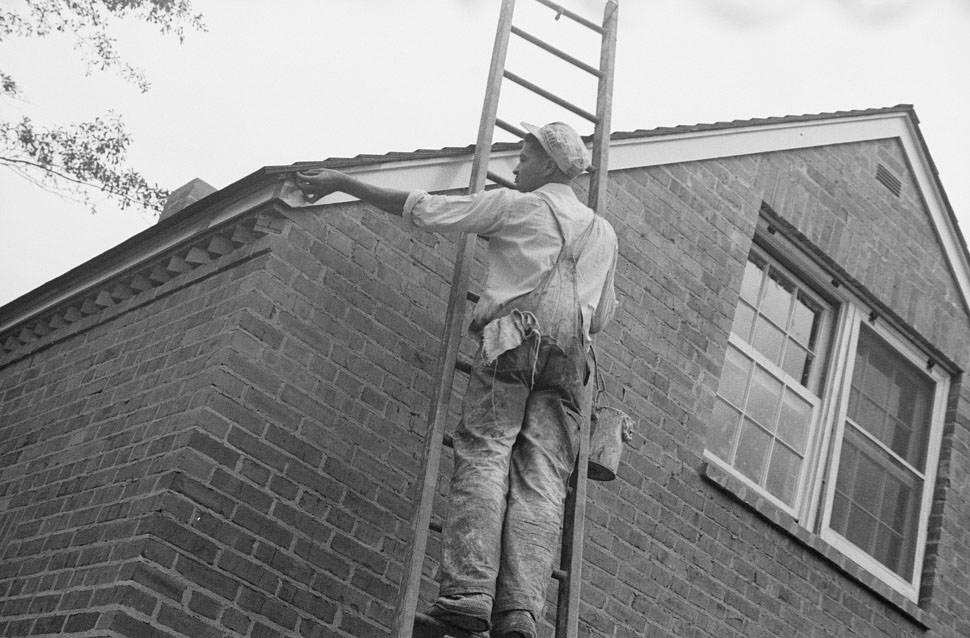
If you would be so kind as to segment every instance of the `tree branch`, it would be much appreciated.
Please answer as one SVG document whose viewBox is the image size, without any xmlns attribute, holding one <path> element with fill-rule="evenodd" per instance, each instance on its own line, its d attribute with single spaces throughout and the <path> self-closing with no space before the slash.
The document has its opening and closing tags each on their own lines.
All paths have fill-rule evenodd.
<svg viewBox="0 0 970 638">
<path fill-rule="evenodd" d="M 100 185 L 77 179 L 53 169 L 53 168 L 32 161 L 8 157 L 0 155 L 0 163 L 9 164 L 23 165 L 38 169 L 55 177 L 75 184 L 110 194 L 119 198 L 130 204 L 138 204 L 138 200 L 134 199 L 122 192 L 105 185 Z"/>
</svg>

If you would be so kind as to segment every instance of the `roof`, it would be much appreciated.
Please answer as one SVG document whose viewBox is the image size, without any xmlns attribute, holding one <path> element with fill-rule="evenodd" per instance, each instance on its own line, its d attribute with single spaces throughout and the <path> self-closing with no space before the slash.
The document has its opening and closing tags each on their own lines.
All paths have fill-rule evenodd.
<svg viewBox="0 0 970 638">
<path fill-rule="evenodd" d="M 466 188 L 469 182 L 474 145 L 329 159 L 274 166 L 267 166 L 199 200 L 113 248 L 0 308 L 0 346 L 9 341 L 9 335 L 23 333 L 21 325 L 34 322 L 38 317 L 83 296 L 109 301 L 108 296 L 91 297 L 95 290 L 110 288 L 114 279 L 133 269 L 143 268 L 147 262 L 241 216 L 272 200 L 293 208 L 308 206 L 293 186 L 286 183 L 286 176 L 299 169 L 318 167 L 338 168 L 384 186 L 442 191 Z M 970 255 L 922 134 L 912 104 L 881 108 L 759 118 L 612 133 L 610 147 L 610 170 L 615 170 L 889 138 L 897 138 L 903 146 L 962 295 L 965 307 L 970 307 Z M 489 170 L 509 176 L 518 156 L 519 143 L 497 143 L 492 146 Z M 326 204 L 352 199 L 339 193 L 326 198 Z"/>
</svg>

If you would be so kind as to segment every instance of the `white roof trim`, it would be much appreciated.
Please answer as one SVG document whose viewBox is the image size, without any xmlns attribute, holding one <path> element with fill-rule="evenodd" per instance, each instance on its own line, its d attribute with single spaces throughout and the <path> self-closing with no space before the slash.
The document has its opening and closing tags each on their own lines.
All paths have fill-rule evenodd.
<svg viewBox="0 0 970 638">
<path fill-rule="evenodd" d="M 610 170 L 617 170 L 847 143 L 893 138 L 898 139 L 903 147 L 963 298 L 964 308 L 970 310 L 970 264 L 960 239 L 960 231 L 953 223 L 929 158 L 924 151 L 910 113 L 901 111 L 773 123 L 758 122 L 711 130 L 696 130 L 652 136 L 614 140 L 610 147 Z M 355 175 L 378 185 L 406 190 L 418 187 L 431 191 L 449 190 L 466 188 L 470 180 L 471 154 L 455 157 L 395 160 L 346 170 Z M 493 152 L 489 169 L 498 174 L 511 176 L 518 154 L 517 150 Z M 293 207 L 307 207 L 295 189 L 285 189 L 282 199 Z M 337 193 L 313 205 L 353 201 L 351 197 Z"/>
<path fill-rule="evenodd" d="M 205 226 L 195 225 L 169 236 L 145 253 L 129 257 L 110 267 L 82 277 L 70 286 L 40 305 L 32 305 L 16 315 L 0 318 L 0 332 L 3 332 L 35 316 L 58 306 L 82 290 L 87 290 L 109 281 L 113 277 L 152 259 L 157 255 L 189 239 L 205 229 L 211 228 L 251 209 L 257 205 L 271 199 L 273 192 L 273 187 L 264 187 L 259 191 L 233 202 L 219 211 L 205 222 Z"/>
</svg>

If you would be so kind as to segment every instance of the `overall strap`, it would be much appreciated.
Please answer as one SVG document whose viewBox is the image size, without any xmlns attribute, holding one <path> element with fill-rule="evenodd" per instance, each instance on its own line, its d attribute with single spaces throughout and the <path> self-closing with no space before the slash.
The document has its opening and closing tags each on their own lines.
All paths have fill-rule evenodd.
<svg viewBox="0 0 970 638">
<path fill-rule="evenodd" d="M 551 200 L 546 194 L 536 192 L 535 194 L 546 203 L 555 222 L 563 243 L 553 268 L 543 275 L 543 280 L 549 277 L 554 269 L 560 262 L 564 256 L 572 256 L 573 261 L 577 261 L 585 245 L 588 240 L 596 220 L 595 212 L 591 220 L 582 233 L 571 242 L 567 243 L 562 222 L 556 209 Z"/>
</svg>

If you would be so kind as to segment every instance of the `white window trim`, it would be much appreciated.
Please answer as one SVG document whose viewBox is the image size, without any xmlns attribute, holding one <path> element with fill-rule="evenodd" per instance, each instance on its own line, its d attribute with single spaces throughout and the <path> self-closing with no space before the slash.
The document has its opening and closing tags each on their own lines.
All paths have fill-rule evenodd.
<svg viewBox="0 0 970 638">
<path fill-rule="evenodd" d="M 868 304 L 846 288 L 821 285 L 832 301 L 832 318 L 828 328 L 833 330 L 827 352 L 818 354 L 827 357 L 824 387 L 820 388 L 820 407 L 815 417 L 817 423 L 806 446 L 806 468 L 801 480 L 794 508 L 787 505 L 708 450 L 703 451 L 705 460 L 718 466 L 776 507 L 794 518 L 800 526 L 808 530 L 907 599 L 918 603 L 935 484 L 938 471 L 950 379 L 947 370 L 940 364 L 926 371 L 926 363 L 930 356 L 885 321 L 869 321 Z M 912 579 L 907 581 L 829 527 L 835 480 L 838 469 L 848 407 L 849 387 L 860 327 L 864 321 L 895 350 L 925 372 L 935 384 L 932 413 L 930 417 L 924 484 L 917 523 L 916 553 L 914 557 Z M 760 252 L 769 254 L 773 263 L 778 264 L 777 254 L 781 254 L 803 274 L 795 274 L 795 280 L 808 287 L 832 280 L 831 275 L 789 240 L 770 232 L 766 234 L 767 221 L 762 219 L 759 223 Z"/>
<path fill-rule="evenodd" d="M 950 379 L 937 367 L 925 371 L 926 356 L 878 321 L 867 324 L 877 335 L 887 341 L 895 351 L 922 370 L 934 381 L 933 409 L 930 417 L 922 495 L 917 523 L 917 534 L 912 575 L 908 581 L 856 546 L 830 527 L 830 523 L 837 473 L 839 468 L 848 407 L 848 387 L 862 323 L 866 319 L 858 307 L 850 307 L 847 316 L 850 331 L 846 362 L 842 369 L 838 387 L 843 389 L 837 401 L 832 401 L 834 422 L 824 424 L 825 429 L 833 434 L 824 485 L 823 508 L 818 526 L 820 537 L 912 601 L 918 601 L 931 510 L 939 459 Z"/>
<path fill-rule="evenodd" d="M 806 492 L 805 486 L 810 467 L 808 461 L 812 458 L 811 454 L 820 429 L 818 425 L 821 409 L 824 403 L 821 398 L 799 384 L 776 364 L 769 360 L 752 346 L 732 333 L 729 338 L 730 343 L 757 365 L 767 369 L 772 374 L 780 374 L 786 387 L 812 406 L 813 415 L 810 427 L 810 434 L 805 443 L 805 451 L 803 457 L 806 466 L 796 487 L 796 497 L 793 505 L 788 505 L 716 455 L 705 449 L 704 456 L 705 460 L 716 464 L 739 479 L 739 480 L 757 490 L 759 494 L 793 517 L 799 518 L 798 513 Z"/>
</svg>

